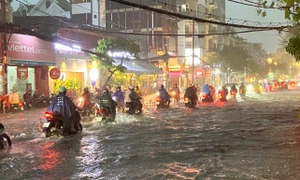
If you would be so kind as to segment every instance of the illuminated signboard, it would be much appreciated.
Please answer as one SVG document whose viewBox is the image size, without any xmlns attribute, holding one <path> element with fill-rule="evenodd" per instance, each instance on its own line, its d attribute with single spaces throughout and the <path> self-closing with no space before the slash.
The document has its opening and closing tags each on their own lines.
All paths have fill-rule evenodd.
<svg viewBox="0 0 300 180">
<path fill-rule="evenodd" d="M 108 51 L 107 54 L 108 56 L 118 58 L 135 59 L 129 52 L 114 52 Z"/>
<path fill-rule="evenodd" d="M 54 43 L 55 45 L 55 50 L 60 51 L 62 53 L 72 53 L 77 54 L 82 53 L 81 48 L 80 46 L 73 45 L 72 47 L 68 46 L 58 43 Z"/>
<path fill-rule="evenodd" d="M 168 67 L 168 71 L 171 72 L 181 72 L 182 70 L 181 66 L 179 65 L 169 65 Z"/>
</svg>

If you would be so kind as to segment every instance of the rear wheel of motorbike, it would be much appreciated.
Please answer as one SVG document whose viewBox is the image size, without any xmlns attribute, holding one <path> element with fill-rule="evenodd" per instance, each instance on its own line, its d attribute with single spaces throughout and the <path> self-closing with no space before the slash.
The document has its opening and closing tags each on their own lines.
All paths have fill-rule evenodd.
<svg viewBox="0 0 300 180">
<path fill-rule="evenodd" d="M 45 134 L 46 139 L 47 138 L 51 136 L 51 132 L 50 129 L 52 129 L 48 127 L 47 129 L 46 127 Z"/>
</svg>

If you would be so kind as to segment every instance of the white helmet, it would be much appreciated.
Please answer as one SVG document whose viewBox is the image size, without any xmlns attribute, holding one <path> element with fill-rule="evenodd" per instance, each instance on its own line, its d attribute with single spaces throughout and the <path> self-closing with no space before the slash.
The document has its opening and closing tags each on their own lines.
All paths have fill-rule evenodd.
<svg viewBox="0 0 300 180">
<path fill-rule="evenodd" d="M 130 87 L 129 85 L 129 89 L 132 90 L 135 88 L 131 85 Z"/>
</svg>

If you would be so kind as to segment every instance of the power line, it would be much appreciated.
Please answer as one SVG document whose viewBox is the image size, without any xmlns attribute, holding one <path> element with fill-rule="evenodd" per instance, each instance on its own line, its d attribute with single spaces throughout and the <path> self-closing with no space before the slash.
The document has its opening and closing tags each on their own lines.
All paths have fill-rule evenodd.
<svg viewBox="0 0 300 180">
<path fill-rule="evenodd" d="M 134 3 L 122 0 L 109 0 L 117 3 L 126 5 L 140 8 L 146 10 L 159 13 L 176 17 L 183 19 L 187 19 L 192 20 L 196 22 L 205 23 L 215 24 L 224 26 L 228 26 L 240 28 L 259 29 L 267 29 L 282 30 L 282 29 L 290 27 L 291 26 L 276 26 L 272 27 L 266 26 L 252 26 L 237 24 L 231 23 L 227 23 L 215 21 L 204 19 L 199 18 L 187 15 L 176 13 L 160 9 L 150 7 L 145 5 L 139 4 Z"/>
<path fill-rule="evenodd" d="M 248 22 L 259 23 L 257 22 L 261 23 L 265 23 L 267 24 L 274 23 L 279 23 L 277 24 L 281 23 L 279 24 L 288 23 L 286 22 L 266 22 L 258 21 L 248 20 L 236 18 L 221 16 L 213 14 L 203 12 L 190 8 L 189 9 L 193 11 L 191 12 L 194 12 L 202 14 L 209 16 L 218 17 L 218 18 L 222 18 L 233 21 L 237 20 L 236 21 Z M 152 0 L 154 1 L 161 4 L 169 6 L 176 8 L 177 8 L 177 6 L 163 2 L 156 0 Z"/>
</svg>

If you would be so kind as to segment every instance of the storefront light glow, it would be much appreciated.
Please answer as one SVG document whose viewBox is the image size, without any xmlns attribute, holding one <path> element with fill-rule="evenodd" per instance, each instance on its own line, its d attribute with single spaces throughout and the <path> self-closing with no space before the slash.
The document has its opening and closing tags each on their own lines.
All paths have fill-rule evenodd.
<svg viewBox="0 0 300 180">
<path fill-rule="evenodd" d="M 90 70 L 90 75 L 89 73 L 90 77 L 90 80 L 95 82 L 97 79 L 99 75 L 99 73 L 97 69 L 93 68 L 91 69 Z"/>
<path fill-rule="evenodd" d="M 55 49 L 57 50 L 69 52 L 77 52 L 77 53 L 81 52 L 81 47 L 76 45 L 74 45 L 71 47 L 58 43 L 54 43 L 55 45 Z"/>
<path fill-rule="evenodd" d="M 108 56 L 118 58 L 123 58 L 134 59 L 134 57 L 128 52 L 114 52 L 108 51 L 107 54 Z"/>
</svg>

